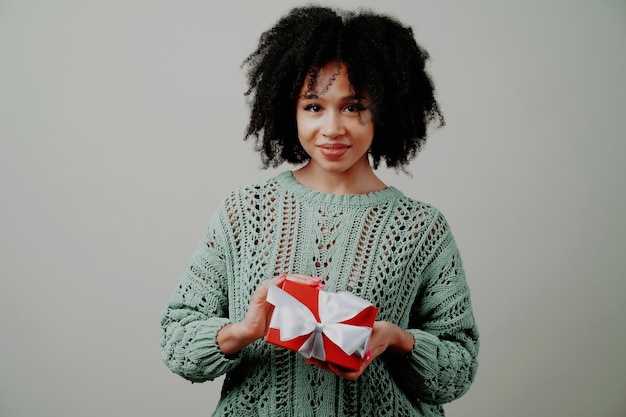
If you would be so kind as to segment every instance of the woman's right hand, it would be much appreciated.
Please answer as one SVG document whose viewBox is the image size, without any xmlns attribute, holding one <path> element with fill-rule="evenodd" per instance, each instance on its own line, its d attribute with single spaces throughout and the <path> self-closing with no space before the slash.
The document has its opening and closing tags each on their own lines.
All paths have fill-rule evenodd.
<svg viewBox="0 0 626 417">
<path fill-rule="evenodd" d="M 220 349 L 225 355 L 231 355 L 237 353 L 246 346 L 258 339 L 265 336 L 268 330 L 273 308 L 273 306 L 267 302 L 268 285 L 274 285 L 281 286 L 286 279 L 299 282 L 321 289 L 324 285 L 321 277 L 314 277 L 298 274 L 281 274 L 281 275 L 265 281 L 256 289 L 252 296 L 246 315 L 242 321 L 225 325 L 217 334 L 217 342 Z"/>
</svg>

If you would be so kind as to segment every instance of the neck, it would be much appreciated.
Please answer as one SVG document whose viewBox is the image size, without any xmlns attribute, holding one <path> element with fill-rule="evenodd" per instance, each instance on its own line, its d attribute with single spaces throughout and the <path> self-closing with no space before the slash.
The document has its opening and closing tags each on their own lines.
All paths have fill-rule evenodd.
<svg viewBox="0 0 626 417">
<path fill-rule="evenodd" d="M 335 194 L 364 194 L 381 190 L 387 187 L 385 183 L 379 179 L 368 164 L 368 169 L 361 170 L 356 176 L 354 172 L 342 172 L 336 173 L 315 169 L 314 165 L 310 163 L 293 172 L 294 177 L 299 183 L 308 188 L 317 191 Z"/>
</svg>

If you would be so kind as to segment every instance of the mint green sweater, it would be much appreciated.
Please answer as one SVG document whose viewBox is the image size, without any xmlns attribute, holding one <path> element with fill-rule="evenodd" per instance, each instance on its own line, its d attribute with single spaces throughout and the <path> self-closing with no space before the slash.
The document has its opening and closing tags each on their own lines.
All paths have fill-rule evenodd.
<svg viewBox="0 0 626 417">
<path fill-rule="evenodd" d="M 457 398 L 469 389 L 477 370 L 478 335 L 460 255 L 447 222 L 437 209 L 409 198 L 393 187 L 363 195 L 338 195 L 318 192 L 302 187 L 288 170 L 262 183 L 235 190 L 225 198 L 212 218 L 191 263 L 162 313 L 160 342 L 163 361 L 172 371 L 193 382 L 203 382 L 226 374 L 221 397 L 213 416 L 394 416 L 444 416 L 442 405 Z M 233 356 L 223 356 L 216 342 L 216 334 L 225 324 L 243 319 L 253 292 L 261 282 L 284 272 L 324 277 L 328 291 L 350 291 L 379 307 L 377 319 L 395 323 L 411 333 L 415 340 L 413 351 L 403 357 L 389 352 L 375 359 L 356 381 L 348 381 L 306 363 L 303 356 L 258 340 Z"/>
</svg>

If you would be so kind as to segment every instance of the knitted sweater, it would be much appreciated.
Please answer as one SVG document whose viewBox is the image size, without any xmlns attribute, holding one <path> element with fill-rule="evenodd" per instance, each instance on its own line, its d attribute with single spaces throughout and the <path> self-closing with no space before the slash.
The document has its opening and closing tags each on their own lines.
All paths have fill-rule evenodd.
<svg viewBox="0 0 626 417">
<path fill-rule="evenodd" d="M 478 335 L 460 256 L 447 222 L 436 208 L 409 198 L 393 187 L 362 195 L 327 194 L 304 188 L 288 170 L 262 183 L 235 190 L 224 199 L 211 220 L 191 263 L 162 313 L 160 341 L 163 361 L 172 371 L 193 382 L 203 382 L 226 374 L 215 416 L 444 416 L 442 404 L 453 400 L 467 391 L 477 371 Z M 284 272 L 325 277 L 326 291 L 350 291 L 379 307 L 377 320 L 395 323 L 412 334 L 415 340 L 413 350 L 405 356 L 388 352 L 376 358 L 356 381 L 348 381 L 307 363 L 300 354 L 257 340 L 232 357 L 223 355 L 216 343 L 216 334 L 225 324 L 243 319 L 252 294 L 261 282 Z"/>
</svg>

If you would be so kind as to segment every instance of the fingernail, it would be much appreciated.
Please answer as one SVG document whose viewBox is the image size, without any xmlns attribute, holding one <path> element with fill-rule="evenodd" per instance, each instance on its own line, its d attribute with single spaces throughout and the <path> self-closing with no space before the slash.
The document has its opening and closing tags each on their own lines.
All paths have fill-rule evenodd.
<svg viewBox="0 0 626 417">
<path fill-rule="evenodd" d="M 317 287 L 316 285 L 317 289 L 322 289 L 326 288 L 326 285 L 324 284 L 320 284 L 322 283 L 318 284 Z"/>
<path fill-rule="evenodd" d="M 287 275 L 286 273 L 281 273 L 283 274 L 280 274 L 278 278 L 280 279 L 284 279 Z"/>
<path fill-rule="evenodd" d="M 365 359 L 366 361 L 370 361 L 371 357 L 372 357 L 372 353 L 371 350 L 369 350 L 366 352 Z"/>
</svg>

